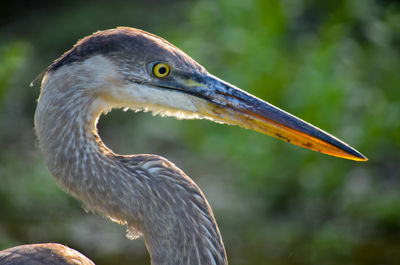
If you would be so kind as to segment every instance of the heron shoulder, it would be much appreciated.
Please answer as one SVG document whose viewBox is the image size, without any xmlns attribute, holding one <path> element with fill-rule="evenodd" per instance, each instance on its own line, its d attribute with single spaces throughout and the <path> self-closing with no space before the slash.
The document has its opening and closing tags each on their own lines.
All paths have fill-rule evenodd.
<svg viewBox="0 0 400 265">
<path fill-rule="evenodd" d="M 166 206 L 171 209 L 171 213 L 183 212 L 200 221 L 205 218 L 205 223 L 213 223 L 213 215 L 210 207 L 204 195 L 198 185 L 173 163 L 166 159 L 158 155 L 142 154 L 141 155 L 121 156 L 115 156 L 133 175 L 142 178 L 141 185 L 147 185 L 149 190 L 157 196 L 152 198 L 158 197 L 164 201 Z M 157 204 L 156 200 L 154 203 Z"/>
<path fill-rule="evenodd" d="M 116 156 L 116 158 L 138 177 L 145 179 L 139 184 L 147 187 L 151 196 L 146 197 L 147 211 L 147 220 L 143 224 L 143 229 L 148 232 L 142 234 L 154 235 L 147 239 L 155 250 L 161 248 L 164 239 L 166 245 L 175 244 L 181 244 L 178 242 L 186 242 L 186 249 L 174 248 L 170 248 L 181 252 L 180 255 L 192 260 L 192 264 L 226 264 L 226 256 L 222 240 L 213 214 L 210 206 L 201 190 L 194 181 L 189 178 L 186 174 L 165 158 L 155 155 L 146 155 Z M 131 234 L 135 239 L 138 233 L 133 226 L 133 233 L 128 222 L 128 238 Z M 156 264 L 160 264 L 156 258 L 152 261 Z"/>
</svg>

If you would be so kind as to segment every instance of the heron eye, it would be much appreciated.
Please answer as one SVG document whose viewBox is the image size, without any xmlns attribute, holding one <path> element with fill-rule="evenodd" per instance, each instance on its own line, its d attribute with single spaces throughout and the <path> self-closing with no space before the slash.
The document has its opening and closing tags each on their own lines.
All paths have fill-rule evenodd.
<svg viewBox="0 0 400 265">
<path fill-rule="evenodd" d="M 152 68 L 154 76 L 161 78 L 166 77 L 170 72 L 170 68 L 167 64 L 163 63 L 159 62 L 161 63 L 158 63 L 154 64 L 153 69 Z"/>
</svg>

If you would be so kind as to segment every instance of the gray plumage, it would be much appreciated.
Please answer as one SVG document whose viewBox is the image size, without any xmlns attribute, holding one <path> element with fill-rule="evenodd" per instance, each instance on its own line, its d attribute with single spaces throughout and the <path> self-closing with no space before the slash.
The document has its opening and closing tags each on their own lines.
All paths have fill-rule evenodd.
<svg viewBox="0 0 400 265">
<path fill-rule="evenodd" d="M 181 119 L 204 118 L 217 122 L 237 125 L 264 133 L 307 148 L 333 155 L 361 161 L 367 160 L 364 156 L 343 142 L 313 126 L 211 75 L 200 65 L 183 52 L 159 37 L 137 29 L 127 28 L 118 28 L 95 33 L 81 40 L 52 64 L 45 72 L 42 82 L 42 87 L 35 115 L 35 129 L 47 166 L 60 185 L 68 192 L 84 203 L 87 208 L 110 218 L 114 221 L 127 226 L 130 237 L 143 236 L 153 265 L 227 265 L 225 249 L 211 208 L 199 187 L 171 162 L 157 155 L 139 155 L 123 156 L 115 154 L 104 145 L 97 133 L 96 124 L 100 115 L 114 108 L 129 108 L 135 111 L 143 110 L 166 116 L 174 116 Z M 12 261 L 12 253 L 29 253 L 34 257 L 42 257 L 47 246 L 54 257 L 54 264 L 75 264 L 60 262 L 61 257 L 54 251 L 60 245 L 41 245 L 36 254 L 34 246 L 21 246 L 14 251 L 6 250 L 0 254 L 10 253 L 7 260 Z M 1 265 L 18 263 L 0 263 Z"/>
<path fill-rule="evenodd" d="M 83 255 L 77 251 L 60 244 L 52 243 L 46 244 L 35 244 L 23 245 L 5 250 L 0 252 L 0 264 L 5 265 L 94 265 L 94 263 Z"/>
<path fill-rule="evenodd" d="M 145 62 L 164 60 L 179 68 L 191 68 L 197 71 L 203 68 L 182 52 L 160 38 L 136 29 L 120 28 L 97 33 L 80 41 L 69 51 L 49 67 L 42 84 L 42 89 L 35 116 L 35 129 L 49 169 L 62 187 L 84 203 L 86 207 L 127 226 L 131 235 L 143 235 L 147 247 L 151 255 L 152 264 L 227 264 L 223 243 L 210 206 L 198 186 L 171 162 L 157 155 L 144 155 L 124 156 L 116 155 L 103 144 L 96 131 L 96 123 L 99 115 L 114 106 L 109 102 L 99 107 L 102 95 L 99 86 L 105 85 L 95 80 L 110 77 L 113 73 L 118 75 L 118 79 L 110 82 L 128 83 L 137 78 L 128 73 L 142 73 L 147 70 Z M 106 76 L 94 70 L 101 67 L 105 67 Z M 98 61 L 87 63 L 89 59 L 97 56 Z M 108 65 L 95 64 L 100 61 Z M 117 64 L 122 67 L 113 68 Z"/>
</svg>

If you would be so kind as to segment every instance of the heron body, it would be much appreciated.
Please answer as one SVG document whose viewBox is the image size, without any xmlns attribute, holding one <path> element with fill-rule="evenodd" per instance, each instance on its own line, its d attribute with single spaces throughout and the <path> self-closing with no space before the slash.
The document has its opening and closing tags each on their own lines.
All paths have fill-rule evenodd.
<svg viewBox="0 0 400 265">
<path fill-rule="evenodd" d="M 52 243 L 47 243 L 45 244 L 31 244 L 14 247 L 0 252 L 0 264 L 5 265 L 95 265 L 92 261 L 77 251 L 60 244 Z"/>
<path fill-rule="evenodd" d="M 367 160 L 364 156 L 334 137 L 295 117 L 211 75 L 200 65 L 183 52 L 159 37 L 137 29 L 127 28 L 118 28 L 95 33 L 81 40 L 48 68 L 42 82 L 42 88 L 35 115 L 35 128 L 46 163 L 54 177 L 65 190 L 83 202 L 87 208 L 106 216 L 119 223 L 126 225 L 132 235 L 143 236 L 153 265 L 207 264 L 216 265 L 228 264 L 225 249 L 211 208 L 201 190 L 187 175 L 166 159 L 156 155 L 145 154 L 125 156 L 117 155 L 104 145 L 97 133 L 96 124 L 100 115 L 114 108 L 129 108 L 135 111 L 143 110 L 166 116 L 174 116 L 181 119 L 204 118 L 217 122 L 237 125 L 271 135 L 292 143 L 325 153 L 355 160 Z"/>
</svg>

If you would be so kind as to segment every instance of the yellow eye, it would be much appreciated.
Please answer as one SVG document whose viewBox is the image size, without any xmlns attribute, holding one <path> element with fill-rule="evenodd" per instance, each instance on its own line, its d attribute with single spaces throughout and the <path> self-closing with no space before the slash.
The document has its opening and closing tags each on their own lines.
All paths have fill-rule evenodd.
<svg viewBox="0 0 400 265">
<path fill-rule="evenodd" d="M 153 68 L 153 72 L 154 76 L 159 77 L 159 78 L 166 77 L 170 72 L 170 68 L 167 64 L 163 63 L 159 62 L 161 63 L 158 63 L 154 64 Z"/>
</svg>

